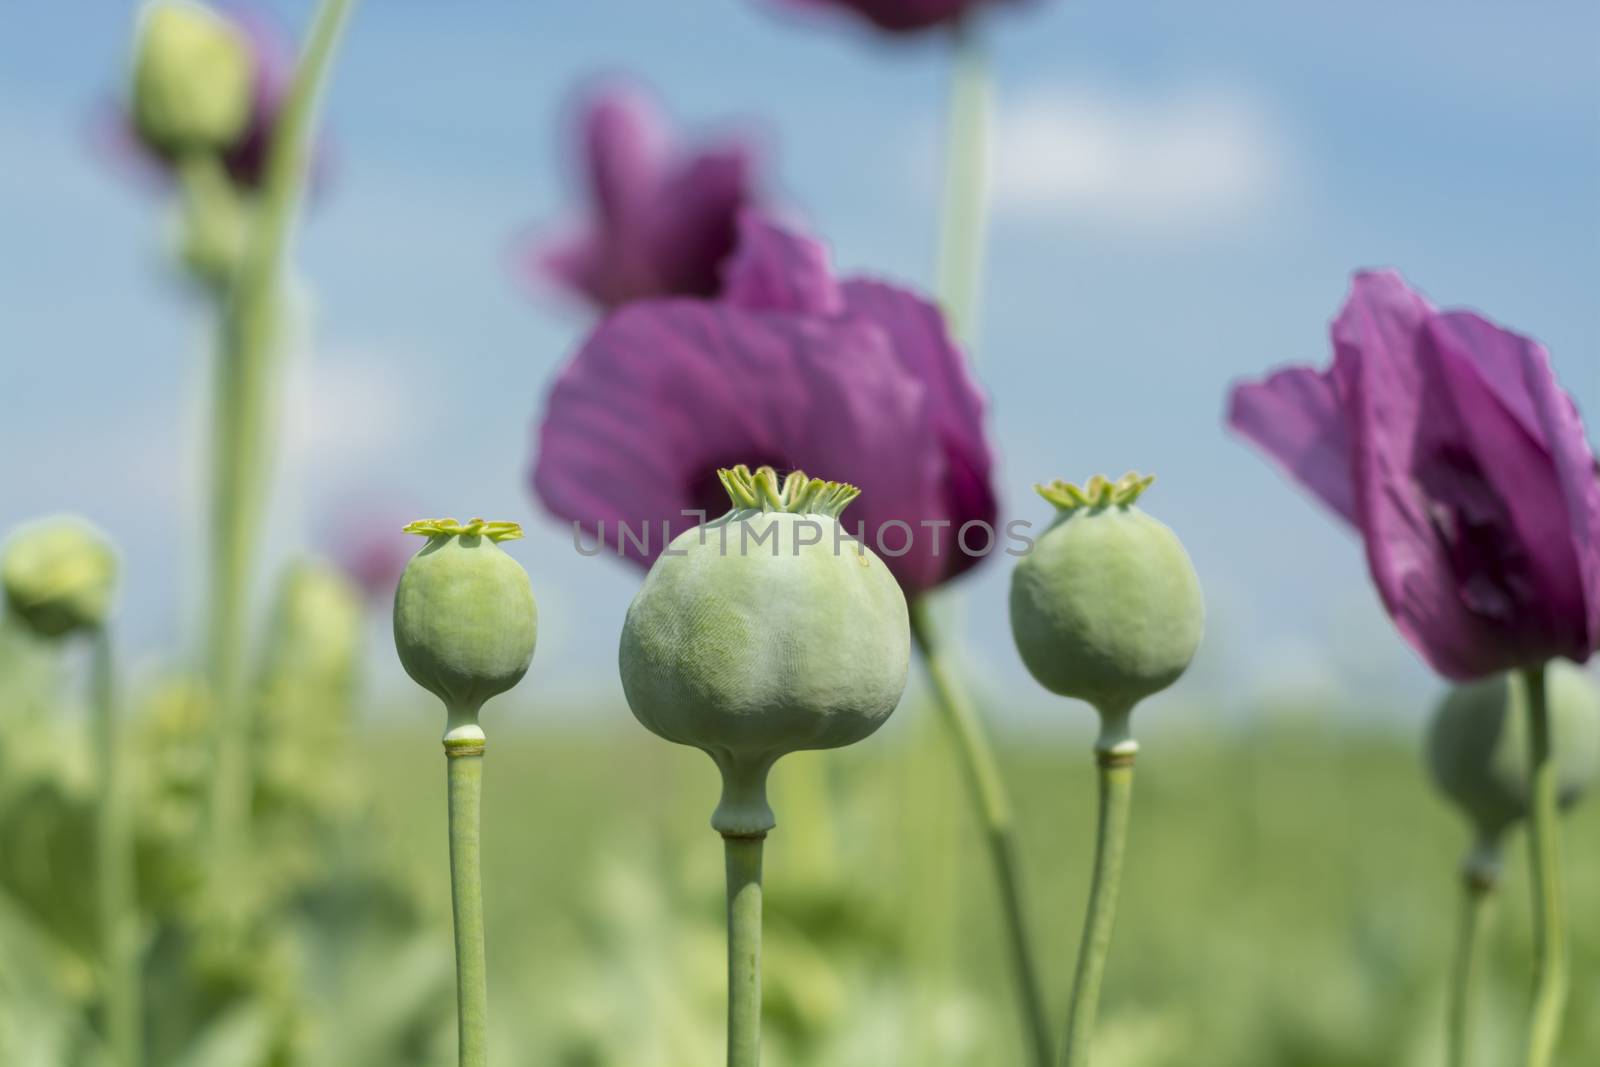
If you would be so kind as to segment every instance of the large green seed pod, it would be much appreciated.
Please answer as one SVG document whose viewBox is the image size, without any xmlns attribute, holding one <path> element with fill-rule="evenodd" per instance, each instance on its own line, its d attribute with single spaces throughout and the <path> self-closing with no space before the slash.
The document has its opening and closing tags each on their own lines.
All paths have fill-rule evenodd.
<svg viewBox="0 0 1600 1067">
<path fill-rule="evenodd" d="M 1527 684 L 1521 672 L 1512 672 L 1455 687 L 1440 701 L 1430 725 L 1426 743 L 1426 762 L 1435 785 L 1466 816 L 1482 844 L 1493 845 L 1528 812 L 1529 778 Z M 1584 670 L 1559 659 L 1546 667 L 1546 690 L 1560 802 L 1564 808 L 1575 804 L 1593 783 L 1600 764 L 1600 692 Z"/>
<path fill-rule="evenodd" d="M 117 553 L 103 533 L 79 518 L 65 516 L 40 520 L 20 527 L 6 545 L 0 568 L 8 610 L 36 634 L 50 639 L 103 626 L 109 614 L 117 580 Z"/>
<path fill-rule="evenodd" d="M 1169 528 L 1134 505 L 1153 479 L 1129 474 L 1115 484 L 1096 475 L 1084 489 L 1059 481 L 1037 488 L 1040 495 L 1058 508 L 1057 518 L 1014 570 L 1010 594 L 1010 616 L 1014 638 L 1022 660 L 1041 685 L 1055 693 L 1088 701 L 1106 717 L 1124 717 L 1138 701 L 1172 684 L 1190 664 L 1203 632 L 1204 610 L 1200 583 L 1182 543 Z"/>
<path fill-rule="evenodd" d="M 393 617 L 396 648 L 407 673 L 420 685 L 440 698 L 451 714 L 452 727 L 474 723 L 482 703 L 517 684 L 529 668 L 536 643 L 537 611 L 528 576 L 521 566 L 497 546 L 499 541 L 521 537 L 521 527 L 511 523 L 443 519 L 412 522 L 404 530 L 428 537 L 428 543 L 410 560 L 397 585 Z"/>
<path fill-rule="evenodd" d="M 644 726 L 667 740 L 703 749 L 716 761 L 724 776 L 723 799 L 712 826 L 729 835 L 764 833 L 775 824 L 763 790 L 771 763 L 790 751 L 846 746 L 872 734 L 897 706 L 906 682 L 909 660 L 909 622 L 904 596 L 888 568 L 866 546 L 845 536 L 838 515 L 859 492 L 853 487 L 791 473 L 780 486 L 775 470 L 740 467 L 718 472 L 734 506 L 727 514 L 676 537 L 653 565 L 626 616 L 619 653 L 622 682 L 632 712 Z"/>
<path fill-rule="evenodd" d="M 185 0 L 162 0 L 145 8 L 137 36 L 133 75 L 132 118 L 140 138 L 157 151 L 176 157 L 219 152 L 240 138 L 249 117 L 255 72 L 250 49 L 240 30 L 222 16 L 203 5 Z"/>
</svg>

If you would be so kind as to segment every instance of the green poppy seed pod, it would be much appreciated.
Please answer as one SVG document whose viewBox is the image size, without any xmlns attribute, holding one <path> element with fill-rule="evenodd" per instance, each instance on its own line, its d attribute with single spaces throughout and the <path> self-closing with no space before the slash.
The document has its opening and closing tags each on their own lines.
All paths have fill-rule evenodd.
<svg viewBox="0 0 1600 1067">
<path fill-rule="evenodd" d="M 250 47 L 240 30 L 218 13 L 192 0 L 161 0 L 144 8 L 137 33 L 133 71 L 132 118 L 139 137 L 155 151 L 174 157 L 221 151 L 241 137 L 249 118 L 255 73 Z"/>
<path fill-rule="evenodd" d="M 1430 774 L 1437 788 L 1467 817 L 1481 843 L 1492 847 L 1527 813 L 1529 781 L 1527 682 L 1518 671 L 1455 687 L 1441 700 L 1428 729 L 1425 754 Z M 1566 808 L 1576 803 L 1593 783 L 1600 761 L 1600 694 L 1592 678 L 1572 664 L 1557 659 L 1546 667 L 1546 698 L 1549 713 L 1560 803 Z"/>
<path fill-rule="evenodd" d="M 1014 639 L 1025 665 L 1040 684 L 1054 693 L 1087 701 L 1100 711 L 1105 728 L 1100 747 L 1106 751 L 1129 742 L 1126 717 L 1140 700 L 1171 685 L 1188 668 L 1203 634 L 1204 609 L 1200 582 L 1178 537 L 1166 526 L 1134 505 L 1153 479 L 1129 474 L 1115 484 L 1097 475 L 1082 489 L 1059 480 L 1036 490 L 1059 510 L 1056 519 L 1014 570 L 1010 593 L 1010 616 Z"/>
<path fill-rule="evenodd" d="M 497 542 L 522 537 L 518 524 L 474 519 L 465 524 L 445 519 L 411 522 L 404 531 L 428 537 L 427 544 L 409 561 L 397 585 L 393 619 L 397 654 L 410 677 L 443 701 L 451 717 L 445 738 L 482 739 L 476 724 L 479 709 L 488 699 L 515 686 L 529 669 L 536 644 L 537 611 L 528 576 L 521 566 L 501 549 Z"/>
<path fill-rule="evenodd" d="M 118 566 L 116 551 L 103 533 L 81 519 L 65 516 L 40 520 L 20 527 L 7 542 L 0 568 L 8 611 L 38 635 L 51 639 L 102 626 L 108 618 L 116 586 Z"/>
<path fill-rule="evenodd" d="M 618 656 L 628 704 L 641 724 L 669 741 L 701 748 L 722 770 L 725 791 L 711 825 L 730 836 L 763 834 L 775 824 L 765 797 L 765 778 L 773 762 L 790 751 L 848 746 L 872 734 L 897 706 L 906 684 L 910 648 L 908 611 L 901 588 L 882 561 L 865 546 L 845 535 L 838 516 L 859 490 L 792 472 L 780 485 L 775 470 L 738 467 L 718 473 L 733 502 L 729 513 L 676 537 L 651 568 L 626 617 Z"/>
</svg>

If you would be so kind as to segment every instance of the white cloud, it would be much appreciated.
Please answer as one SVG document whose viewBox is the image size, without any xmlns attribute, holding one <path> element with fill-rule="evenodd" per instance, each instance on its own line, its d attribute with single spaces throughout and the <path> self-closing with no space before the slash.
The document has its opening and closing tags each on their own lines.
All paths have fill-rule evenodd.
<svg viewBox="0 0 1600 1067">
<path fill-rule="evenodd" d="M 1282 190 L 1289 167 L 1289 148 L 1263 107 L 1238 93 L 1193 89 L 1158 97 L 1117 95 L 1098 89 L 1060 87 L 1034 90 L 1003 102 L 995 124 L 992 166 L 994 205 L 1000 215 L 1037 220 L 1059 220 L 1165 232 L 1189 232 L 1242 222 Z"/>
</svg>

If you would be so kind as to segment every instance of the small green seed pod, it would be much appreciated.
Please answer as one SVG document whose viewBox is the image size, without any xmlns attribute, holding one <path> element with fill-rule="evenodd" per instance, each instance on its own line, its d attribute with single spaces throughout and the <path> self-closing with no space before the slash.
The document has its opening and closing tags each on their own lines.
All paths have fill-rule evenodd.
<svg viewBox="0 0 1600 1067">
<path fill-rule="evenodd" d="M 67 516 L 39 520 L 19 528 L 6 546 L 0 569 L 8 610 L 37 635 L 56 639 L 75 632 L 100 628 L 107 621 L 116 585 L 118 566 L 116 552 L 104 534 L 79 518 Z"/>
<path fill-rule="evenodd" d="M 174 157 L 219 152 L 241 137 L 249 117 L 255 72 L 249 45 L 238 28 L 207 6 L 187 0 L 162 0 L 145 8 L 138 30 L 133 72 L 132 119 L 140 138 L 156 151 Z"/>
<path fill-rule="evenodd" d="M 909 620 L 903 592 L 883 562 L 865 546 L 845 536 L 838 515 L 859 493 L 854 487 L 792 473 L 780 484 L 773 468 L 719 470 L 733 505 L 727 514 L 676 537 L 653 565 L 626 616 L 619 653 L 622 682 L 631 710 L 644 727 L 670 741 L 703 749 L 720 766 L 724 781 L 723 799 L 713 818 L 713 827 L 727 835 L 760 835 L 776 824 L 765 798 L 765 777 L 773 762 L 788 752 L 850 745 L 874 733 L 898 704 L 906 683 L 909 660 Z"/>
<path fill-rule="evenodd" d="M 453 728 L 475 724 L 478 711 L 488 699 L 515 686 L 529 669 L 536 644 L 537 611 L 528 576 L 521 566 L 497 546 L 499 541 L 521 537 L 521 527 L 511 523 L 443 519 L 412 522 L 404 530 L 428 537 L 428 543 L 410 560 L 398 583 L 393 614 L 396 647 L 403 666 L 417 683 L 439 697 L 450 712 Z"/>
<path fill-rule="evenodd" d="M 1096 475 L 1083 490 L 1060 480 L 1036 490 L 1059 510 L 1057 518 L 1014 570 L 1010 594 L 1010 616 L 1015 643 L 1028 670 L 1049 691 L 1092 703 L 1112 729 L 1140 700 L 1171 685 L 1188 667 L 1202 638 L 1204 611 L 1200 582 L 1180 541 L 1169 528 L 1133 505 L 1153 480 L 1130 474 L 1114 484 Z"/>
<path fill-rule="evenodd" d="M 1527 681 L 1519 671 L 1455 687 L 1440 702 L 1431 721 L 1426 739 L 1426 761 L 1434 784 L 1469 820 L 1480 844 L 1492 849 L 1509 829 L 1527 815 L 1529 782 Z M 1572 807 L 1591 786 L 1600 767 L 1600 692 L 1584 670 L 1559 659 L 1546 668 L 1546 689 L 1561 806 Z"/>
<path fill-rule="evenodd" d="M 354 678 L 362 646 L 365 610 L 359 589 L 337 568 L 322 561 L 300 560 L 291 565 L 284 575 L 277 599 L 264 657 L 264 674 L 270 679 L 293 679 L 298 683 L 333 689 L 345 689 Z"/>
</svg>

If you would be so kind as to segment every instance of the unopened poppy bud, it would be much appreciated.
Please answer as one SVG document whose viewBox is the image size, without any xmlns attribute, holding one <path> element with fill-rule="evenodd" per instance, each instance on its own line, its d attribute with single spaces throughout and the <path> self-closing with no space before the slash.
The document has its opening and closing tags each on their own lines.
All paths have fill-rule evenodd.
<svg viewBox="0 0 1600 1067">
<path fill-rule="evenodd" d="M 1138 701 L 1171 685 L 1188 668 L 1203 634 L 1204 609 L 1199 579 L 1178 537 L 1166 526 L 1134 505 L 1153 479 L 1130 474 L 1114 484 L 1097 475 L 1082 488 L 1060 481 L 1038 488 L 1039 494 L 1059 509 L 1054 522 L 1015 569 L 1010 590 L 1010 615 L 1015 642 L 1028 671 L 1049 691 L 1089 702 L 1105 716 L 1125 716 Z"/>
<path fill-rule="evenodd" d="M 498 546 L 498 542 L 523 536 L 517 523 L 443 519 L 412 522 L 404 530 L 427 537 L 427 543 L 410 561 L 401 576 L 395 598 L 393 622 L 397 653 L 408 674 L 420 685 L 440 698 L 452 715 L 452 728 L 474 724 L 482 703 L 517 684 L 530 667 L 536 641 L 537 611 L 527 572 Z"/>
<path fill-rule="evenodd" d="M 362 642 L 364 607 L 359 591 L 339 569 L 325 562 L 301 561 L 293 564 L 284 577 L 278 596 L 266 657 L 267 675 L 272 678 L 292 678 L 313 684 L 337 687 L 347 684 L 353 677 Z"/>
<path fill-rule="evenodd" d="M 76 517 L 58 517 L 38 521 L 19 528 L 6 545 L 0 571 L 8 610 L 39 636 L 54 638 L 102 626 L 108 617 L 116 585 L 118 564 L 115 550 L 103 533 Z"/>
<path fill-rule="evenodd" d="M 219 153 L 237 140 L 244 131 L 250 115 L 254 75 L 250 46 L 239 30 L 222 15 L 192 0 L 160 0 L 145 7 L 138 30 L 133 74 L 132 115 L 137 135 L 160 155 L 177 158 L 196 153 Z"/>
<path fill-rule="evenodd" d="M 1453 688 L 1440 702 L 1429 727 L 1425 757 L 1435 786 L 1468 818 L 1481 842 L 1494 843 L 1528 812 L 1529 779 L 1527 684 L 1522 672 L 1510 672 Z M 1564 808 L 1575 804 L 1592 785 L 1600 762 L 1600 692 L 1583 670 L 1565 662 L 1555 660 L 1546 667 L 1546 693 L 1557 773 L 1559 801 Z"/>
</svg>

